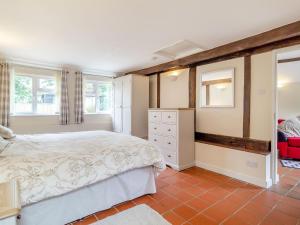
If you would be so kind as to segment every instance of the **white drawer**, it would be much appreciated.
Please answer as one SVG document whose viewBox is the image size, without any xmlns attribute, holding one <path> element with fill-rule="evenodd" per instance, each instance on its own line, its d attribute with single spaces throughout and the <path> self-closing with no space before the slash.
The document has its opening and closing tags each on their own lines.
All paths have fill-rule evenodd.
<svg viewBox="0 0 300 225">
<path fill-rule="evenodd" d="M 160 124 L 156 123 L 149 123 L 149 135 L 152 134 L 161 134 L 162 132 L 162 126 Z"/>
<path fill-rule="evenodd" d="M 176 152 L 166 151 L 164 151 L 164 157 L 167 164 L 169 163 L 172 164 L 177 164 L 177 156 Z"/>
<path fill-rule="evenodd" d="M 167 123 L 176 123 L 177 119 L 177 112 L 168 111 L 164 111 L 163 113 L 162 111 L 162 122 Z"/>
<path fill-rule="evenodd" d="M 161 121 L 161 112 L 150 111 L 148 115 L 149 117 L 149 122 L 157 122 Z"/>
<path fill-rule="evenodd" d="M 176 151 L 177 149 L 177 142 L 175 138 L 171 137 L 165 137 L 162 139 L 163 143 L 162 141 L 162 146 L 166 149 L 172 151 Z"/>
<path fill-rule="evenodd" d="M 148 139 L 150 139 L 148 140 L 156 145 L 162 145 L 163 141 L 163 137 L 156 135 L 150 135 Z"/>
<path fill-rule="evenodd" d="M 177 131 L 177 127 L 176 125 L 164 124 L 165 125 L 161 125 L 163 126 L 161 127 L 159 132 L 163 135 L 166 136 L 172 136 L 176 138 Z"/>
</svg>

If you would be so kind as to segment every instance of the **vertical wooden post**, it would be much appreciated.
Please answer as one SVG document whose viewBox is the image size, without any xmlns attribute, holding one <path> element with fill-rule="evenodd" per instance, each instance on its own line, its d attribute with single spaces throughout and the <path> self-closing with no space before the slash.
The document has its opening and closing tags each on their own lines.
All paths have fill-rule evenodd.
<svg viewBox="0 0 300 225">
<path fill-rule="evenodd" d="M 195 108 L 196 106 L 196 67 L 191 67 L 189 70 L 189 108 Z"/>
<path fill-rule="evenodd" d="M 243 117 L 243 137 L 245 138 L 249 138 L 250 136 L 250 120 L 251 100 L 251 55 L 248 55 L 244 57 L 244 100 L 243 104 L 244 108 Z"/>
<path fill-rule="evenodd" d="M 157 76 L 157 108 L 160 108 L 160 73 L 158 73 Z"/>
</svg>

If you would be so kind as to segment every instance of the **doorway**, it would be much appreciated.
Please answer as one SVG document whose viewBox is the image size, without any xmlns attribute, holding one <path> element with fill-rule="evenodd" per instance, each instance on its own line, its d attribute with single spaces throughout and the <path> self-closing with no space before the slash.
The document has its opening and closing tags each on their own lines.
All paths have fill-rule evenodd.
<svg viewBox="0 0 300 225">
<path fill-rule="evenodd" d="M 273 110 L 274 114 L 273 129 L 272 152 L 271 156 L 272 162 L 272 176 L 273 184 L 270 190 L 280 194 L 295 198 L 300 199 L 300 46 L 295 46 L 274 51 L 275 72 L 274 73 L 274 93 Z"/>
</svg>

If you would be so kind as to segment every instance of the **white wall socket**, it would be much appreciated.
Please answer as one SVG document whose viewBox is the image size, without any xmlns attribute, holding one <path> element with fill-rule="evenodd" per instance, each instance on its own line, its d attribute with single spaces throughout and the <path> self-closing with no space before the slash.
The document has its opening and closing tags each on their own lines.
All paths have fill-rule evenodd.
<svg viewBox="0 0 300 225">
<path fill-rule="evenodd" d="M 257 168 L 258 167 L 258 163 L 254 161 L 247 161 L 246 164 L 248 167 L 253 168 Z"/>
</svg>

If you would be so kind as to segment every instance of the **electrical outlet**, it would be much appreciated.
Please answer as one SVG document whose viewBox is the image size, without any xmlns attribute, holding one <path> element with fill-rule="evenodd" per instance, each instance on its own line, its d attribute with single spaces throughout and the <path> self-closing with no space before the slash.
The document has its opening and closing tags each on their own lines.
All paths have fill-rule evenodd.
<svg viewBox="0 0 300 225">
<path fill-rule="evenodd" d="M 247 161 L 246 165 L 251 168 L 257 168 L 258 167 L 258 163 L 254 161 Z"/>
</svg>

